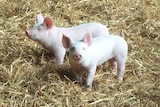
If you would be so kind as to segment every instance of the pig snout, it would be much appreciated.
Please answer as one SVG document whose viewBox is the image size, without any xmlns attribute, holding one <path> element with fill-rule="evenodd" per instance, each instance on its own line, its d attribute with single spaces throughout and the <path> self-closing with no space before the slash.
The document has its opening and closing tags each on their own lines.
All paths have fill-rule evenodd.
<svg viewBox="0 0 160 107">
<path fill-rule="evenodd" d="M 25 32 L 28 37 L 30 34 L 28 30 L 25 31 Z"/>
<path fill-rule="evenodd" d="M 80 53 L 76 53 L 74 56 L 74 59 L 77 60 L 81 60 L 82 59 L 82 55 Z"/>
</svg>

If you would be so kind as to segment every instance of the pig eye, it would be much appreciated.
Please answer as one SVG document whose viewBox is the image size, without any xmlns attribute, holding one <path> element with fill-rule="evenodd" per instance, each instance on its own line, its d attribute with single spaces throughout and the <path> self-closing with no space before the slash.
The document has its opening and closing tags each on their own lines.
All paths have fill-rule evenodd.
<svg viewBox="0 0 160 107">
<path fill-rule="evenodd" d="M 84 47 L 81 49 L 86 50 L 86 48 Z"/>
<path fill-rule="evenodd" d="M 75 47 L 70 47 L 70 50 L 73 51 L 75 50 Z"/>
<path fill-rule="evenodd" d="M 39 28 L 38 26 L 38 30 L 41 30 L 40 26 Z"/>
</svg>

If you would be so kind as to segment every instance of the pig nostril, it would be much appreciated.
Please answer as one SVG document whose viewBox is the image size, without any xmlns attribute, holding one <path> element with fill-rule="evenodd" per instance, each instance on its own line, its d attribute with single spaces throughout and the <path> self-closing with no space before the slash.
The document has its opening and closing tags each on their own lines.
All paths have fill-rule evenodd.
<svg viewBox="0 0 160 107">
<path fill-rule="evenodd" d="M 76 60 L 78 57 L 78 55 L 75 55 Z"/>
<path fill-rule="evenodd" d="M 79 55 L 75 55 L 75 59 L 81 59 L 82 57 L 82 55 L 78 54 Z"/>
</svg>

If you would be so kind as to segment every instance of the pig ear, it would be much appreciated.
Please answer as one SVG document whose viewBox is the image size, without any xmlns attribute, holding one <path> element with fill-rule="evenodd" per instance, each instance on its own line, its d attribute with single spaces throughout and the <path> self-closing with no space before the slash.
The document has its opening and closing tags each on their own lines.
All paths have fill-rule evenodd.
<svg viewBox="0 0 160 107">
<path fill-rule="evenodd" d="M 70 43 L 70 39 L 68 37 L 63 34 L 62 37 L 62 43 L 64 48 L 69 48 Z"/>
<path fill-rule="evenodd" d="M 41 13 L 40 13 L 37 15 L 37 19 L 38 23 L 43 23 L 44 21 L 44 19 Z"/>
<path fill-rule="evenodd" d="M 92 36 L 88 33 L 87 32 L 83 39 L 83 43 L 84 42 L 88 44 L 88 46 L 92 44 Z"/>
<path fill-rule="evenodd" d="M 53 22 L 51 18 L 50 17 L 46 17 L 44 20 L 44 22 L 47 28 L 50 29 L 52 28 L 53 24 Z"/>
</svg>

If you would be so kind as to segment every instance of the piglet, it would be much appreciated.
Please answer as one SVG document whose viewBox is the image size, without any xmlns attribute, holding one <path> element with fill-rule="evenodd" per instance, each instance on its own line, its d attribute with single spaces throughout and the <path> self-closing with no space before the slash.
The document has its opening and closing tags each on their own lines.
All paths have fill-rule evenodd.
<svg viewBox="0 0 160 107">
<path fill-rule="evenodd" d="M 87 33 L 81 41 L 76 41 L 69 38 L 68 37 L 68 36 L 63 35 L 62 42 L 64 48 L 69 48 L 69 56 L 70 64 L 72 68 L 72 72 L 73 72 L 77 80 L 82 84 L 82 73 L 83 71 L 87 71 L 88 75 L 86 81 L 86 86 L 87 88 L 91 88 L 92 87 L 92 83 L 96 70 L 96 68 L 97 66 L 102 64 L 107 61 L 112 65 L 114 69 L 117 69 L 118 76 L 118 80 L 123 80 L 124 70 L 125 70 L 125 66 L 128 50 L 128 46 L 124 38 L 124 36 L 110 35 L 106 36 L 106 35 L 94 38 L 88 33 Z"/>
<path fill-rule="evenodd" d="M 34 25 L 30 30 L 26 30 L 26 35 L 31 39 L 38 42 L 40 44 L 46 49 L 49 50 L 52 55 L 56 60 L 56 61 L 59 65 L 63 64 L 64 57 L 66 52 L 66 49 L 63 47 L 62 42 L 62 34 L 68 35 L 68 37 L 74 40 L 82 40 L 84 36 L 87 32 L 91 34 L 94 37 L 104 35 L 102 34 L 108 35 L 109 33 L 109 32 L 106 26 L 99 23 L 95 23 L 95 22 L 90 23 L 82 24 L 78 26 L 66 28 L 62 28 L 54 26 L 53 23 L 52 19 L 49 17 L 43 18 L 42 14 L 38 14 L 37 17 L 37 24 Z"/>
</svg>

